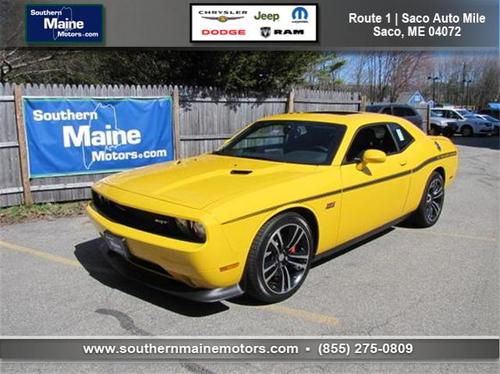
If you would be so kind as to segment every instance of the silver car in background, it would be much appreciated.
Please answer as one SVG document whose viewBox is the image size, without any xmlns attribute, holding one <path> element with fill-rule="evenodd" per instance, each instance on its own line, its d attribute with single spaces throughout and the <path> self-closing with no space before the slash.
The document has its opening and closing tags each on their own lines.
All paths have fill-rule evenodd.
<svg viewBox="0 0 500 374">
<path fill-rule="evenodd" d="M 488 121 L 492 123 L 494 129 L 493 131 L 495 136 L 499 136 L 500 134 L 500 120 L 490 115 L 486 114 L 476 114 L 476 116 L 486 121 Z"/>
<path fill-rule="evenodd" d="M 432 108 L 430 113 L 434 112 L 434 115 L 456 121 L 457 125 L 457 132 L 466 137 L 477 135 L 492 135 L 494 130 L 492 123 L 476 117 L 475 114 L 465 109 L 448 108 L 444 107 L 442 108 Z"/>
<path fill-rule="evenodd" d="M 442 135 L 450 138 L 456 133 L 458 129 L 458 125 L 456 119 L 445 118 L 443 111 L 437 111 L 431 110 L 430 117 L 430 122 L 428 132 L 431 135 Z"/>
</svg>

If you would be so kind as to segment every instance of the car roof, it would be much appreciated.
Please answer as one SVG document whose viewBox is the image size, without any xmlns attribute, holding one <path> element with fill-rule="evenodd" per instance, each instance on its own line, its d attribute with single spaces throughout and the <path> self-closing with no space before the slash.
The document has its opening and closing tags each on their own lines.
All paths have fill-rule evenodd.
<svg viewBox="0 0 500 374">
<path fill-rule="evenodd" d="M 368 104 L 365 106 L 370 107 L 384 107 L 391 106 L 408 107 L 413 108 L 413 106 L 405 103 L 395 103 L 392 102 L 388 103 L 374 103 Z"/>
<path fill-rule="evenodd" d="M 272 120 L 285 120 L 308 121 L 317 122 L 346 125 L 350 127 L 358 127 L 368 123 L 381 122 L 400 122 L 401 118 L 390 115 L 370 112 L 294 112 L 290 113 L 273 115 L 259 119 L 259 121 Z"/>
</svg>

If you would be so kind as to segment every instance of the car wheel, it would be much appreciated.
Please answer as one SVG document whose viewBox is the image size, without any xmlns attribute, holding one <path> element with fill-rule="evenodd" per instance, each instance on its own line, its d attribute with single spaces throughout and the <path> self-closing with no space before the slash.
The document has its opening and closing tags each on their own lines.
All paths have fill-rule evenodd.
<svg viewBox="0 0 500 374">
<path fill-rule="evenodd" d="M 279 302 L 293 295 L 300 287 L 307 276 L 314 253 L 313 237 L 309 226 L 301 215 L 291 212 L 286 212 L 271 219 L 261 228 L 253 242 L 246 265 L 244 287 L 247 294 L 260 302 L 269 303 Z"/>
<path fill-rule="evenodd" d="M 429 135 L 434 135 L 432 136 L 439 135 L 440 133 L 440 131 L 439 131 L 437 126 L 433 124 L 431 124 L 429 131 Z"/>
<path fill-rule="evenodd" d="M 438 220 L 442 211 L 445 193 L 444 186 L 444 178 L 438 171 L 434 171 L 431 175 L 428 181 L 422 198 L 418 208 L 411 217 L 414 224 L 419 227 L 432 227 Z"/>
<path fill-rule="evenodd" d="M 464 137 L 471 137 L 473 134 L 473 130 L 471 126 L 470 126 L 467 125 L 462 127 L 461 132 Z"/>
<path fill-rule="evenodd" d="M 448 138 L 452 138 L 454 134 L 454 130 L 453 129 L 445 128 L 443 131 L 442 135 Z"/>
</svg>

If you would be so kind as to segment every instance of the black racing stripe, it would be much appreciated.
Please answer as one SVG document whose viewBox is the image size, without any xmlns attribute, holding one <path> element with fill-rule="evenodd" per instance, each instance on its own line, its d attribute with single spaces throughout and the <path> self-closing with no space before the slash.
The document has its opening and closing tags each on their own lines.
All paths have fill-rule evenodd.
<svg viewBox="0 0 500 374">
<path fill-rule="evenodd" d="M 371 181 L 351 186 L 345 188 L 297 200 L 278 205 L 244 215 L 222 223 L 223 224 L 228 224 L 257 215 L 261 214 L 292 204 L 300 203 L 321 198 L 335 195 L 340 193 L 347 192 L 374 184 L 381 183 L 410 174 L 417 172 L 427 165 L 435 161 L 458 155 L 456 151 L 435 156 L 423 162 L 415 168 Z"/>
<path fill-rule="evenodd" d="M 454 152 L 450 152 L 439 155 L 431 158 L 425 161 L 413 169 L 412 172 L 415 172 L 421 170 L 422 168 L 435 161 L 450 157 L 456 156 L 457 154 L 457 152 L 455 150 Z"/>
<path fill-rule="evenodd" d="M 332 191 L 325 193 L 297 200 L 292 201 L 261 210 L 242 216 L 236 218 L 228 221 L 223 222 L 222 224 L 226 224 L 234 222 L 240 220 L 252 217 L 253 216 L 265 213 L 279 208 L 288 205 L 293 204 L 300 203 L 321 198 L 335 195 L 342 192 L 340 189 L 338 190 Z"/>
<path fill-rule="evenodd" d="M 374 184 L 380 183 L 397 178 L 398 178 L 405 175 L 411 174 L 412 173 L 411 169 L 406 171 L 402 172 L 388 176 L 378 179 L 347 187 L 342 190 L 342 192 L 346 192 L 364 187 Z"/>
</svg>

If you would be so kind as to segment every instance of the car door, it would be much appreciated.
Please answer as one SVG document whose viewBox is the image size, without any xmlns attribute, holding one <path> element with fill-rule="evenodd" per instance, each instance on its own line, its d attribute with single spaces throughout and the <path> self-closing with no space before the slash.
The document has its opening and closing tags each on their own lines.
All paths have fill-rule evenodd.
<svg viewBox="0 0 500 374">
<path fill-rule="evenodd" d="M 339 243 L 344 243 L 382 226 L 402 216 L 409 188 L 411 170 L 407 158 L 407 153 L 401 152 L 394 136 L 386 122 L 362 126 L 356 133 L 345 155 L 341 166 L 342 192 L 341 219 L 339 227 Z M 362 157 L 363 152 L 369 149 L 377 149 L 385 152 L 387 156 L 385 162 L 368 164 L 364 169 L 360 170 L 357 166 Z M 402 131 L 400 137 L 406 136 Z"/>
</svg>

